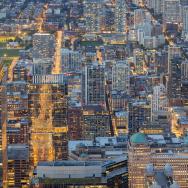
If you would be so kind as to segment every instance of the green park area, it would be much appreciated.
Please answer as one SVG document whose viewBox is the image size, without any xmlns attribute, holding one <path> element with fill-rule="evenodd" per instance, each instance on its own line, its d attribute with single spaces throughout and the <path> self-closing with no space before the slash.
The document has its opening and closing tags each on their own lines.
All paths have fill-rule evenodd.
<svg viewBox="0 0 188 188">
<path fill-rule="evenodd" d="M 0 49 L 0 57 L 18 57 L 19 55 L 19 50 L 21 49 Z"/>
<path fill-rule="evenodd" d="M 6 48 L 7 42 L 0 42 L 0 48 Z"/>
<path fill-rule="evenodd" d="M 2 61 L 3 65 L 4 65 L 8 67 L 12 62 L 12 60 L 10 59 L 5 59 Z"/>
<path fill-rule="evenodd" d="M 101 41 L 81 41 L 80 44 L 82 46 L 98 46 L 103 45 L 103 42 Z"/>
</svg>

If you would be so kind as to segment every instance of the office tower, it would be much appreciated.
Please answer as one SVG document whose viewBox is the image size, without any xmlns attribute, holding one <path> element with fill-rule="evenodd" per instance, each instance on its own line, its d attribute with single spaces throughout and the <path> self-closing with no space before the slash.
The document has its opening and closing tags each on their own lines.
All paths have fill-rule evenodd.
<svg viewBox="0 0 188 188">
<path fill-rule="evenodd" d="M 168 88 L 168 92 L 170 99 L 179 100 L 181 100 L 181 65 L 183 61 L 182 58 L 178 57 L 174 57 L 171 61 L 170 65 L 169 76 Z"/>
<path fill-rule="evenodd" d="M 188 80 L 188 61 L 184 61 L 183 63 L 182 61 L 181 68 L 181 79 L 184 80 Z"/>
<path fill-rule="evenodd" d="M 133 53 L 134 53 L 134 59 L 133 59 L 135 67 L 135 73 L 139 75 L 143 75 L 145 72 L 145 66 L 146 68 L 144 58 L 143 54 L 144 55 L 143 51 L 139 49 L 135 49 Z"/>
<path fill-rule="evenodd" d="M 82 88 L 83 100 L 86 105 L 96 105 L 96 104 L 100 105 L 105 106 L 105 69 L 104 65 L 99 65 L 98 62 L 96 62 L 90 65 L 86 65 L 86 67 L 84 68 L 82 84 Z"/>
<path fill-rule="evenodd" d="M 158 85 L 153 87 L 153 92 L 151 100 L 151 103 L 152 117 L 159 114 L 160 115 L 161 113 L 161 115 L 168 111 L 168 104 L 167 91 L 164 85 L 162 84 Z"/>
<path fill-rule="evenodd" d="M 67 73 L 63 74 L 66 75 L 67 82 L 68 88 L 68 106 L 71 107 L 79 107 L 83 106 L 81 105 L 82 99 L 82 85 L 81 87 L 82 83 L 81 84 L 82 80 L 82 76 L 81 73 L 73 72 L 75 73 L 71 72 L 73 73 Z"/>
<path fill-rule="evenodd" d="M 173 178 L 174 182 L 176 181 L 180 188 L 187 188 L 188 169 L 187 164 L 188 159 L 184 152 L 185 152 L 187 146 L 186 141 L 188 137 L 184 138 L 185 142 L 183 142 L 183 146 L 181 148 L 171 141 L 167 140 L 161 135 L 146 135 L 142 133 L 137 133 L 131 136 L 130 141 L 128 145 L 128 154 L 129 162 L 128 160 L 129 182 L 129 188 L 145 188 L 145 179 L 148 174 L 147 172 L 148 164 L 152 164 L 158 170 L 166 169 L 168 167 L 169 170 L 166 171 L 170 172 L 173 168 Z"/>
<path fill-rule="evenodd" d="M 178 46 L 168 46 L 168 74 L 170 74 L 171 66 L 171 60 L 175 57 L 181 57 L 181 48 Z"/>
<path fill-rule="evenodd" d="M 12 188 L 21 187 L 28 187 L 29 181 L 30 181 L 29 174 L 30 166 L 29 168 L 30 163 L 29 162 L 29 149 L 28 145 L 22 144 L 12 144 L 14 145 L 9 145 L 7 151 L 8 160 L 7 171 L 7 175 L 8 187 Z"/>
<path fill-rule="evenodd" d="M 119 91 L 121 92 L 114 90 L 113 90 L 111 94 L 111 107 L 113 111 L 123 111 L 128 109 L 128 105 L 129 95 L 127 95 L 127 93 L 123 91 Z"/>
<path fill-rule="evenodd" d="M 143 127 L 148 127 L 151 121 L 151 106 L 150 102 L 146 99 L 140 99 L 136 100 L 136 99 L 129 103 L 129 127 L 128 129 L 130 134 L 137 132 Z"/>
<path fill-rule="evenodd" d="M 85 139 L 95 139 L 96 136 L 100 137 L 111 136 L 112 132 L 111 133 L 112 125 L 111 118 L 108 112 L 104 110 L 101 106 L 93 105 L 91 106 L 84 106 L 83 111 L 83 127 L 82 132 L 84 140 Z"/>
<path fill-rule="evenodd" d="M 114 131 L 118 136 L 119 134 L 119 136 L 128 134 L 128 120 L 129 116 L 127 111 L 118 111 L 120 112 L 115 112 L 114 117 L 113 115 L 113 119 L 112 123 L 113 122 Z"/>
<path fill-rule="evenodd" d="M 160 14 L 162 13 L 162 4 L 163 0 L 147 0 L 147 6 L 148 8 L 153 10 L 154 12 L 154 14 L 157 14 L 155 15 Z"/>
<path fill-rule="evenodd" d="M 149 162 L 150 156 L 149 158 L 150 149 L 148 141 L 146 137 L 143 133 L 137 133 L 133 135 L 132 135 L 130 139 L 130 142 L 128 146 L 128 156 L 129 160 L 128 162 L 129 184 L 129 188 L 138 188 L 136 187 L 144 188 L 144 174 L 146 166 Z M 139 158 L 139 162 L 137 161 Z"/>
<path fill-rule="evenodd" d="M 86 31 L 89 32 L 100 32 L 101 26 L 101 21 L 103 10 L 103 0 L 85 0 L 84 3 L 84 15 L 86 22 Z"/>
<path fill-rule="evenodd" d="M 29 131 L 28 111 L 28 94 L 27 83 L 24 81 L 19 81 L 15 82 L 10 82 L 6 84 L 7 105 L 7 138 L 8 144 L 29 144 L 29 135 L 30 129 Z"/>
<path fill-rule="evenodd" d="M 29 81 L 31 75 L 32 67 L 31 62 L 23 61 L 18 61 L 13 69 L 13 76 L 12 81 Z"/>
<path fill-rule="evenodd" d="M 82 57 L 80 52 L 79 51 L 75 51 L 67 49 L 62 49 L 61 54 L 62 52 L 62 69 L 64 73 L 69 72 L 76 72 L 81 71 L 82 63 Z"/>
<path fill-rule="evenodd" d="M 180 0 L 181 5 L 184 6 L 188 5 L 188 1 L 186 0 Z"/>
<path fill-rule="evenodd" d="M 114 90 L 127 92 L 125 93 L 129 94 L 130 80 L 130 70 L 129 65 L 127 61 L 118 61 L 113 65 L 112 70 L 112 89 Z"/>
<path fill-rule="evenodd" d="M 116 32 L 125 32 L 126 28 L 126 5 L 125 1 L 120 0 L 116 0 L 115 11 L 115 26 Z"/>
<path fill-rule="evenodd" d="M 47 75 L 52 73 L 53 63 L 53 62 L 52 58 L 43 58 L 41 59 L 37 58 L 39 59 L 34 59 L 33 62 L 33 74 L 36 75 Z"/>
<path fill-rule="evenodd" d="M 143 24 L 144 22 L 145 17 L 145 13 L 143 9 L 135 9 L 134 12 L 134 28 L 136 28 Z"/>
<path fill-rule="evenodd" d="M 49 161 L 67 159 L 67 86 L 66 81 L 62 75 L 37 75 L 33 77 L 33 83 L 29 87 L 29 104 L 31 127 L 31 151 L 30 153 L 33 160 L 35 166 L 39 161 Z"/>
<path fill-rule="evenodd" d="M 104 10 L 104 17 L 103 19 L 102 30 L 109 32 L 111 32 L 115 30 L 115 10 L 114 6 L 110 4 L 106 4 Z"/>
<path fill-rule="evenodd" d="M 184 35 L 188 34 L 188 5 L 186 6 L 182 6 L 182 13 L 183 27 L 183 32 L 182 30 L 183 34 Z"/>
<path fill-rule="evenodd" d="M 183 103 L 186 107 L 188 103 L 188 63 L 187 61 L 183 61 L 185 62 L 182 62 L 181 67 L 181 95 L 183 102 Z"/>
<path fill-rule="evenodd" d="M 54 35 L 47 33 L 37 33 L 33 35 L 33 59 L 35 59 L 52 58 L 54 56 L 55 48 L 55 39 Z"/>
<path fill-rule="evenodd" d="M 67 117 L 68 133 L 69 140 L 78 140 L 82 138 L 82 131 L 83 119 L 82 115 L 83 116 L 82 108 L 80 107 L 73 106 L 75 107 L 70 107 L 68 108 Z"/>
<path fill-rule="evenodd" d="M 180 21 L 180 0 L 164 0 L 163 9 L 163 19 L 164 23 L 179 23 Z"/>
</svg>

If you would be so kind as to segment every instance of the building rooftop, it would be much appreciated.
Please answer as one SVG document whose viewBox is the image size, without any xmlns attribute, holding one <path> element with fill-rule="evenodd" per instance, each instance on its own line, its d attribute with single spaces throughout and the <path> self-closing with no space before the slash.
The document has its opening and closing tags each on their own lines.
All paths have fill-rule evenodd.
<svg viewBox="0 0 188 188">
<path fill-rule="evenodd" d="M 147 144 L 148 142 L 148 141 L 145 134 L 141 133 L 136 133 L 132 135 L 130 139 L 130 142 L 134 144 Z"/>
</svg>

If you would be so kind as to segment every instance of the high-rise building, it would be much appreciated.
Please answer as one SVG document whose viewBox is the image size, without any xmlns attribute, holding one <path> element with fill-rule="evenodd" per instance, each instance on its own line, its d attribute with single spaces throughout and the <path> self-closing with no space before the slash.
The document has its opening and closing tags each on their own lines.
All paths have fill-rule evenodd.
<svg viewBox="0 0 188 188">
<path fill-rule="evenodd" d="M 176 100 L 180 100 L 181 98 L 181 65 L 183 61 L 182 58 L 178 57 L 174 57 L 170 62 L 169 76 L 168 89 L 168 93 L 170 98 Z"/>
<path fill-rule="evenodd" d="M 146 166 L 149 162 L 149 158 L 150 148 L 148 142 L 148 141 L 143 133 L 137 133 L 133 135 L 132 135 L 130 139 L 130 143 L 128 147 L 128 156 L 129 160 L 128 164 L 129 182 L 129 188 L 138 188 L 136 187 L 144 188 L 144 174 L 146 167 Z M 139 164 L 137 160 L 137 159 L 139 159 Z"/>
<path fill-rule="evenodd" d="M 133 53 L 134 53 L 134 59 L 133 59 L 135 67 L 135 73 L 139 75 L 143 75 L 145 72 L 145 66 L 144 55 L 143 51 L 139 49 L 135 49 Z"/>
<path fill-rule="evenodd" d="M 125 32 L 126 28 L 126 5 L 125 1 L 120 0 L 116 0 L 115 11 L 115 26 L 116 32 Z"/>
<path fill-rule="evenodd" d="M 173 141 L 165 140 L 162 135 L 146 135 L 142 133 L 137 133 L 132 135 L 128 146 L 128 154 L 129 162 L 128 160 L 129 182 L 129 188 L 145 188 L 145 180 L 148 174 L 147 169 L 148 171 L 148 164 L 152 164 L 156 169 L 160 170 L 164 169 L 168 171 L 165 172 L 171 172 L 171 169 L 173 169 L 173 174 L 171 174 L 175 183 L 175 180 L 180 187 L 185 188 L 187 187 L 188 169 L 187 163 L 188 157 L 184 154 L 187 146 L 187 137 L 185 138 L 185 142 L 182 143 L 182 147 L 176 145 Z M 170 186 L 173 187 L 175 186 Z"/>
<path fill-rule="evenodd" d="M 33 77 L 33 83 L 29 87 L 29 106 L 31 126 L 31 156 L 33 159 L 35 165 L 40 161 L 49 161 L 67 159 L 67 87 L 66 82 L 63 75 L 37 75 Z"/>
<path fill-rule="evenodd" d="M 28 102 L 27 83 L 24 81 L 19 81 L 15 82 L 10 82 L 6 84 L 7 105 L 7 140 L 8 144 L 29 144 L 29 131 L 28 112 Z"/>
<path fill-rule="evenodd" d="M 82 88 L 83 100 L 86 105 L 96 105 L 96 104 L 100 105 L 105 106 L 105 69 L 104 65 L 97 64 L 99 63 L 97 62 L 96 62 L 91 65 L 87 65 L 84 70 L 82 84 Z"/>
<path fill-rule="evenodd" d="M 102 11 L 103 7 L 103 0 L 85 0 L 84 3 L 84 14 L 86 22 L 86 31 L 91 32 L 100 32 L 101 26 L 101 22 L 103 10 Z"/>
<path fill-rule="evenodd" d="M 54 56 L 55 48 L 55 39 L 54 35 L 47 33 L 37 33 L 33 35 L 33 59 L 35 59 L 52 58 Z"/>
<path fill-rule="evenodd" d="M 103 19 L 102 30 L 109 32 L 115 31 L 115 9 L 113 5 L 111 4 L 106 4 L 104 8 L 104 14 Z"/>
<path fill-rule="evenodd" d="M 181 97 L 183 101 L 183 104 L 187 106 L 188 104 L 188 63 L 187 61 L 183 61 L 185 62 L 182 62 L 181 67 Z"/>
<path fill-rule="evenodd" d="M 168 104 L 167 91 L 164 85 L 162 84 L 158 85 L 153 87 L 153 92 L 151 102 L 152 118 L 155 115 L 159 114 L 163 114 L 168 111 Z"/>
<path fill-rule="evenodd" d="M 52 72 L 53 65 L 53 61 L 52 58 L 42 58 L 40 59 L 34 59 L 33 62 L 33 74 L 36 75 L 44 75 L 51 74 Z"/>
<path fill-rule="evenodd" d="M 91 105 L 93 106 L 84 106 L 83 113 L 83 126 L 82 132 L 84 140 L 85 139 L 95 139 L 95 137 L 100 136 L 100 137 L 111 136 L 112 131 L 112 126 L 111 117 L 108 112 L 104 110 L 101 106 L 97 106 Z"/>
<path fill-rule="evenodd" d="M 8 187 L 12 188 L 19 187 L 28 187 L 29 181 L 30 180 L 29 175 L 29 171 L 30 169 L 29 164 L 30 166 L 29 159 L 29 149 L 28 145 L 22 144 L 12 144 L 14 145 L 9 145 L 7 151 L 8 160 L 7 171 L 7 177 Z"/>
<path fill-rule="evenodd" d="M 70 140 L 78 140 L 82 138 L 82 127 L 83 119 L 82 115 L 83 117 L 82 108 L 80 107 L 69 107 L 68 110 L 67 116 L 68 132 L 68 136 Z"/>
<path fill-rule="evenodd" d="M 67 72 L 74 72 L 81 71 L 82 62 L 81 53 L 79 51 L 75 51 L 67 49 L 62 49 L 62 69 L 64 73 Z"/>
<path fill-rule="evenodd" d="M 143 9 L 135 9 L 134 12 L 134 28 L 136 28 L 144 23 L 145 15 L 145 13 Z"/>
<path fill-rule="evenodd" d="M 163 9 L 163 21 L 166 23 L 179 23 L 180 21 L 180 0 L 164 0 Z"/>
<path fill-rule="evenodd" d="M 186 6 L 182 6 L 182 14 L 183 28 L 183 35 L 188 34 L 188 5 Z"/>
<path fill-rule="evenodd" d="M 13 69 L 13 76 L 12 81 L 29 81 L 31 74 L 30 75 L 32 68 L 32 66 L 30 62 L 24 61 L 18 61 Z"/>
<path fill-rule="evenodd" d="M 114 90 L 127 92 L 125 93 L 129 94 L 130 80 L 130 70 L 129 65 L 127 61 L 117 61 L 116 64 L 113 65 L 112 70 L 112 89 Z"/>
<path fill-rule="evenodd" d="M 147 0 L 147 7 L 151 9 L 153 9 L 154 13 L 157 14 L 161 14 L 162 12 L 162 4 L 163 0 Z"/>
<path fill-rule="evenodd" d="M 146 99 L 143 100 L 141 99 L 138 100 L 134 100 L 130 103 L 129 104 L 129 125 L 128 129 L 130 134 L 137 132 L 144 126 L 148 127 L 151 121 L 151 106 L 150 102 Z"/>
<path fill-rule="evenodd" d="M 180 81 L 179 79 L 182 79 L 180 78 L 181 76 L 181 62 L 180 62 L 181 60 L 179 59 L 179 66 L 176 66 L 176 62 L 172 60 L 175 58 L 178 59 L 181 55 L 181 48 L 178 46 L 168 46 L 168 81 L 169 79 L 168 84 L 168 94 L 171 94 L 172 96 L 172 90 L 171 92 L 172 85 L 171 87 L 172 83 L 172 74 L 173 73 L 176 74 L 176 78 L 177 80 L 177 75 L 178 73 L 179 74 L 179 78 L 178 80 Z M 179 72 L 175 72 L 177 71 L 175 70 L 172 72 L 172 69 L 173 69 L 177 69 L 178 71 Z M 176 83 L 175 82 L 173 83 L 177 84 L 179 85 L 176 81 Z"/>
<path fill-rule="evenodd" d="M 124 135 L 128 134 L 128 118 L 129 116 L 127 111 L 118 111 L 120 112 L 115 112 L 114 116 L 113 117 L 113 126 L 115 134 L 119 135 L 122 136 L 120 135 Z"/>
</svg>

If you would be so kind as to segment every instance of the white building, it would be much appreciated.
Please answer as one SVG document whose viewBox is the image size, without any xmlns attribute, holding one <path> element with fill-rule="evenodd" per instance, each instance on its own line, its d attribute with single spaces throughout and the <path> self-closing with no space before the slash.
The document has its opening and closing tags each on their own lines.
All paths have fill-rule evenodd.
<svg viewBox="0 0 188 188">
<path fill-rule="evenodd" d="M 151 108 L 152 112 L 151 114 L 152 116 L 156 114 L 157 113 L 163 113 L 168 111 L 168 104 L 167 91 L 164 85 L 162 84 L 158 85 L 153 87 L 153 93 L 151 101 Z"/>
</svg>

